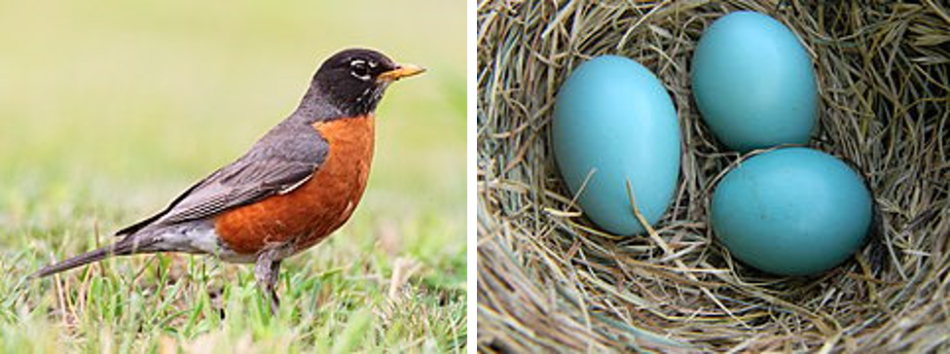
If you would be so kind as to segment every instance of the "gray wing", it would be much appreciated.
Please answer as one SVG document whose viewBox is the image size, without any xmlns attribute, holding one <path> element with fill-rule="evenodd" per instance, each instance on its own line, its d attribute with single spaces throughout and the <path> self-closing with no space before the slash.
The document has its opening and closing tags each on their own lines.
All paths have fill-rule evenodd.
<svg viewBox="0 0 950 354">
<path fill-rule="evenodd" d="M 132 234 L 148 226 L 163 226 L 210 217 L 233 208 L 249 204 L 274 195 L 289 192 L 310 179 L 326 158 L 329 147 L 326 141 L 314 130 L 307 126 L 304 130 L 293 130 L 283 126 L 278 126 L 254 145 L 248 153 L 234 162 L 216 171 L 184 192 L 162 211 L 146 219 L 116 232 L 117 236 Z"/>
</svg>

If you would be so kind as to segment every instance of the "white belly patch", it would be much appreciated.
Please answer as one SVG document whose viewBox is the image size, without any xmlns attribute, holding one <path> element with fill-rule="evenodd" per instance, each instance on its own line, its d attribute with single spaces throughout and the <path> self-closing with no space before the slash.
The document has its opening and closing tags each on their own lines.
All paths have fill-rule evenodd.
<svg viewBox="0 0 950 354">
<path fill-rule="evenodd" d="M 162 239 L 161 246 L 164 250 L 170 251 L 185 252 L 197 254 L 206 254 L 213 255 L 227 262 L 236 263 L 254 263 L 256 259 L 256 255 L 250 254 L 238 254 L 219 241 L 220 240 L 213 226 L 208 224 L 198 224 L 166 229 L 159 237 Z"/>
</svg>

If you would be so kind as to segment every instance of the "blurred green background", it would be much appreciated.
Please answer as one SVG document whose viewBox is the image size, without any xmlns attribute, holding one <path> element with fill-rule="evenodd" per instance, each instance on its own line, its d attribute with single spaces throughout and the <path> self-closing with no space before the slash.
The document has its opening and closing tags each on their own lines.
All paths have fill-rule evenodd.
<svg viewBox="0 0 950 354">
<path fill-rule="evenodd" d="M 10 292 L 18 278 L 53 258 L 88 250 L 94 243 L 97 229 L 105 243 L 110 232 L 160 209 L 193 182 L 242 154 L 257 138 L 293 111 L 320 62 L 342 48 L 361 46 L 379 49 L 397 61 L 425 66 L 429 73 L 391 85 L 377 112 L 377 147 L 369 189 L 353 220 L 330 241 L 291 260 L 304 269 L 317 257 L 329 258 L 312 268 L 335 267 L 373 272 L 385 280 L 394 258 L 407 257 L 422 265 L 416 283 L 461 292 L 467 309 L 467 180 L 468 8 L 462 1 L 248 1 L 210 2 L 188 1 L 0 1 L 0 249 L 0 264 L 7 274 L 0 290 Z M 379 250 L 379 233 L 398 235 L 396 249 Z M 32 307 L 6 307 L 8 314 Z M 378 255 L 378 261 L 365 261 L 366 255 Z"/>
<path fill-rule="evenodd" d="M 113 1 L 24 3 L 5 1 L 0 9 L 0 175 L 5 187 L 22 181 L 62 183 L 73 185 L 104 184 L 107 188 L 91 188 L 108 202 L 124 202 L 127 193 L 138 194 L 141 189 L 172 188 L 157 193 L 168 198 L 198 178 L 241 154 L 254 140 L 294 109 L 321 60 L 343 48 L 360 45 L 379 49 L 396 60 L 427 66 L 429 74 L 394 84 L 379 108 L 377 156 L 369 200 L 382 199 L 396 211 L 406 209 L 388 198 L 373 198 L 373 194 L 428 195 L 414 202 L 439 202 L 462 208 L 464 177 L 464 69 L 465 61 L 464 2 L 435 1 L 371 2 L 290 2 L 283 6 L 251 1 L 229 2 L 227 6 L 183 1 L 140 3 Z M 158 206 L 151 200 L 140 207 L 146 212 Z"/>
</svg>

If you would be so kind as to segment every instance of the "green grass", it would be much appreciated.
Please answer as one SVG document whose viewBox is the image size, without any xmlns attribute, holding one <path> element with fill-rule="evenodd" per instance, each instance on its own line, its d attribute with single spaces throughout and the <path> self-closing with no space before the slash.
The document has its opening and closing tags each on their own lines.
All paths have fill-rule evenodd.
<svg viewBox="0 0 950 354">
<path fill-rule="evenodd" d="M 428 352 L 462 351 L 466 340 L 465 153 L 465 2 L 285 2 L 280 6 L 248 0 L 216 5 L 180 0 L 147 4 L 103 0 L 88 2 L 0 2 L 0 328 L 0 352 L 177 352 L 308 352 L 395 351 Z M 392 85 L 378 111 L 376 156 L 367 194 L 352 220 L 325 243 L 285 261 L 280 282 L 282 305 L 279 316 L 271 318 L 253 280 L 252 267 L 226 264 L 209 257 L 180 255 L 139 256 L 114 259 L 48 279 L 25 284 L 24 276 L 44 265 L 111 241 L 110 232 L 160 209 L 193 182 L 240 155 L 254 140 L 292 111 L 320 61 L 339 49 L 355 45 L 376 47 L 396 59 L 425 66 L 430 72 Z"/>
</svg>

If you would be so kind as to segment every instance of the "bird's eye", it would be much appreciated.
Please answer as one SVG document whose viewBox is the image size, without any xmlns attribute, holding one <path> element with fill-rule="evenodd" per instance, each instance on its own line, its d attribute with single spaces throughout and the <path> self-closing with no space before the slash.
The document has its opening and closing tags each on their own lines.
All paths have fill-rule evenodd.
<svg viewBox="0 0 950 354">
<path fill-rule="evenodd" d="M 363 81 L 368 81 L 370 78 L 370 71 L 369 67 L 365 61 L 361 60 L 354 60 L 350 63 L 351 69 L 351 75 Z"/>
</svg>

